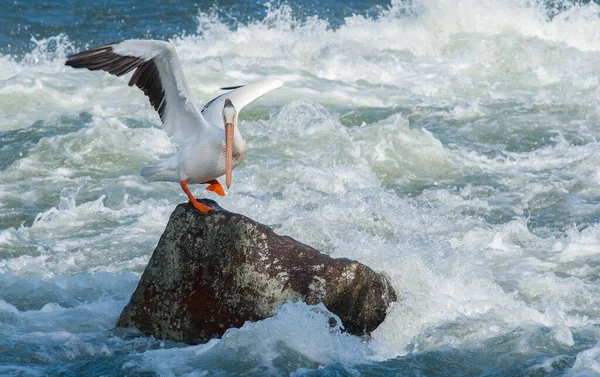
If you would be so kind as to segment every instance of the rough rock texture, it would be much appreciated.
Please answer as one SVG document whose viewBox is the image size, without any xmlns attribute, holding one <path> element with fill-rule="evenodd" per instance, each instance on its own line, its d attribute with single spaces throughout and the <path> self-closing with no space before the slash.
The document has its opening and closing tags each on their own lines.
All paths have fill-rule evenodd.
<svg viewBox="0 0 600 377">
<path fill-rule="evenodd" d="M 229 327 L 241 327 L 245 321 L 256 321 L 272 316 L 275 308 L 288 300 L 302 300 L 310 305 L 323 302 L 329 310 L 339 316 L 348 332 L 358 335 L 366 334 L 373 330 L 384 320 L 389 302 L 396 301 L 396 294 L 386 278 L 360 263 L 345 259 L 334 259 L 289 237 L 276 235 L 271 229 L 244 216 L 223 210 L 213 201 L 203 199 L 205 203 L 217 208 L 205 216 L 187 204 L 181 204 L 175 209 L 132 298 L 121 314 L 117 327 L 136 327 L 145 334 L 160 338 L 193 343 L 202 342 L 222 336 Z"/>
</svg>

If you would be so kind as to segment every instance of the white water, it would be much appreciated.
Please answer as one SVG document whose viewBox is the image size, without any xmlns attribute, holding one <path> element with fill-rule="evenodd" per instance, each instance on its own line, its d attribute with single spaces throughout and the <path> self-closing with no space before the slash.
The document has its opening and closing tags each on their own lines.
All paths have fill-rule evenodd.
<svg viewBox="0 0 600 377">
<path fill-rule="evenodd" d="M 229 332 L 223 340 L 184 349 L 145 338 L 122 338 L 111 329 L 132 292 L 175 205 L 186 198 L 174 184 L 143 182 L 137 171 L 175 150 L 142 94 L 108 74 L 74 71 L 63 65 L 65 55 L 79 48 L 63 35 L 40 40 L 37 48 L 21 59 L 0 56 L 0 130 L 6 131 L 0 151 L 7 162 L 0 174 L 0 258 L 0 333 L 4 343 L 23 346 L 23 361 L 0 367 L 0 374 L 46 374 L 45 365 L 105 356 L 125 372 L 152 371 L 160 375 L 203 375 L 201 371 L 228 370 L 224 360 L 242 360 L 238 367 L 255 373 L 300 374 L 338 362 L 351 372 L 355 365 L 448 348 L 484 348 L 495 339 L 510 339 L 507 346 L 490 346 L 490 352 L 504 355 L 575 354 L 570 375 L 600 374 L 600 353 L 597 346 L 600 300 L 597 271 L 600 255 L 600 172 L 597 140 L 600 98 L 600 6 L 593 4 L 573 7 L 550 20 L 541 8 L 520 1 L 496 2 L 426 0 L 408 10 L 394 2 L 377 20 L 354 15 L 335 31 L 319 18 L 296 19 L 287 6 L 271 7 L 266 18 L 231 30 L 211 14 L 200 13 L 198 34 L 174 37 L 191 88 L 200 103 L 219 93 L 218 88 L 276 75 L 286 81 L 285 87 L 265 97 L 242 113 L 240 128 L 251 148 L 247 161 L 234 172 L 233 186 L 224 199 L 196 188 L 197 194 L 217 199 L 224 208 L 247 215 L 336 257 L 353 258 L 389 275 L 400 298 L 368 344 L 326 328 L 327 317 L 302 304 L 286 304 L 274 318 Z M 543 371 L 557 369 L 554 359 L 536 365 Z"/>
</svg>

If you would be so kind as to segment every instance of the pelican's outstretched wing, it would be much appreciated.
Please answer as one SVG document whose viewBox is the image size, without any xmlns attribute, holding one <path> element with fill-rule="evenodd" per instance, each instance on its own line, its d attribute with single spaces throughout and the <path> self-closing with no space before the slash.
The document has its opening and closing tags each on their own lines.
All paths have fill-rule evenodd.
<svg viewBox="0 0 600 377">
<path fill-rule="evenodd" d="M 207 124 L 197 106 L 185 79 L 177 53 L 173 45 L 167 41 L 149 40 L 127 40 L 120 43 L 112 44 L 95 48 L 70 56 L 65 64 L 75 68 L 86 68 L 90 70 L 104 70 L 116 76 L 120 76 L 135 70 L 129 82 L 129 86 L 135 85 L 142 89 L 159 115 L 169 135 L 180 141 L 184 142 L 203 129 Z"/>
<path fill-rule="evenodd" d="M 269 92 L 282 86 L 284 81 L 273 78 L 269 78 L 251 84 L 235 87 L 221 88 L 225 90 L 234 89 L 213 99 L 207 103 L 202 110 L 202 113 L 208 122 L 223 127 L 222 113 L 224 104 L 226 98 L 230 99 L 238 113 L 248 104 Z"/>
</svg>

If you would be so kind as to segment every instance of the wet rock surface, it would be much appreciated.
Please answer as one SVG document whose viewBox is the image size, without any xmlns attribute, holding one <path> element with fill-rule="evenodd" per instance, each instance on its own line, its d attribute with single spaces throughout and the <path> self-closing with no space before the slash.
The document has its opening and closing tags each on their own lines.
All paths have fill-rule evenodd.
<svg viewBox="0 0 600 377">
<path fill-rule="evenodd" d="M 176 207 L 130 301 L 121 314 L 117 327 L 135 327 L 147 335 L 152 335 L 158 338 L 193 343 L 205 342 L 213 338 L 222 336 L 228 328 L 242 326 L 245 321 L 256 321 L 272 316 L 273 310 L 288 300 L 301 300 L 309 304 L 323 302 L 329 310 L 339 316 L 348 332 L 357 335 L 365 335 L 372 331 L 384 320 L 389 303 L 396 300 L 396 294 L 385 276 L 378 274 L 363 264 L 347 259 L 334 259 L 289 237 L 277 235 L 268 227 L 245 216 L 229 212 L 219 207 L 216 202 L 204 199 L 203 202 L 217 208 L 205 216 L 186 203 Z"/>
</svg>

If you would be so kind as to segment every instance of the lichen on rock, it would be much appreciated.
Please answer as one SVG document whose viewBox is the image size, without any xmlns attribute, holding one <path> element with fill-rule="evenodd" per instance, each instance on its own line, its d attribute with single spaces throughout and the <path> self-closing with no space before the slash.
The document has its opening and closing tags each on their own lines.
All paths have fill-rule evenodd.
<svg viewBox="0 0 600 377">
<path fill-rule="evenodd" d="M 257 321 L 273 315 L 276 308 L 287 301 L 301 300 L 311 305 L 322 303 L 339 317 L 349 334 L 363 335 L 373 331 L 384 319 L 389 304 L 397 298 L 385 275 L 378 274 L 365 265 L 346 259 L 334 259 L 289 237 L 277 235 L 268 227 L 244 216 L 223 210 L 213 201 L 203 200 L 217 209 L 205 215 L 186 204 L 179 205 L 172 214 L 168 224 L 130 301 L 121 314 L 117 327 L 135 327 L 145 334 L 159 338 L 192 343 L 204 342 L 222 335 L 230 327 L 240 327 L 247 321 Z"/>
</svg>

